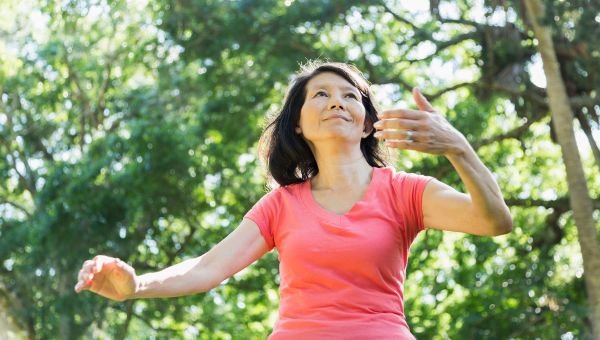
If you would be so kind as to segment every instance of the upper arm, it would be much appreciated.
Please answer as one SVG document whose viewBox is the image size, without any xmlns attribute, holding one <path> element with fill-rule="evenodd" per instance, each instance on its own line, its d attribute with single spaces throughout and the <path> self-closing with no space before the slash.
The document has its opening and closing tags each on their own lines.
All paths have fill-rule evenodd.
<svg viewBox="0 0 600 340">
<path fill-rule="evenodd" d="M 440 181 L 433 179 L 426 186 L 423 195 L 423 220 L 425 226 L 434 229 L 449 231 L 462 232 L 482 236 L 493 236 L 498 234 L 485 218 L 478 213 L 474 206 L 470 196 L 460 192 Z"/>
<path fill-rule="evenodd" d="M 261 233 L 256 223 L 248 218 L 244 218 L 238 227 L 203 256 L 202 260 L 204 272 L 211 276 L 214 286 L 238 272 L 254 262 L 265 254 L 270 248 Z"/>
</svg>

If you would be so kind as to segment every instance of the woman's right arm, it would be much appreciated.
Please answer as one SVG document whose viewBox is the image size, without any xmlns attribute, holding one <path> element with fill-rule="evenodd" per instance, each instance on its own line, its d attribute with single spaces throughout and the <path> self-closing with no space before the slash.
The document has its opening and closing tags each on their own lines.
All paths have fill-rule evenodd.
<svg viewBox="0 0 600 340">
<path fill-rule="evenodd" d="M 140 298 L 173 297 L 208 291 L 263 256 L 269 249 L 255 222 L 249 219 L 243 219 L 239 226 L 223 240 L 202 256 L 184 261 L 160 271 L 137 276 L 133 268 L 118 259 L 105 256 L 97 256 L 92 260 L 86 261 L 81 269 L 75 291 L 89 290 L 98 294 L 114 300 L 122 300 Z"/>
</svg>

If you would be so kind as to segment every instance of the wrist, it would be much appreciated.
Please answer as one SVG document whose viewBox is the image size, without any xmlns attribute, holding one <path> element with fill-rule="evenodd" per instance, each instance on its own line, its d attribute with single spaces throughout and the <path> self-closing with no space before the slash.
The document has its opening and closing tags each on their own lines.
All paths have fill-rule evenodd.
<svg viewBox="0 0 600 340">
<path fill-rule="evenodd" d="M 127 298 L 127 300 L 140 298 L 141 294 L 143 290 L 143 286 L 142 281 L 140 277 L 136 275 L 134 278 L 134 284 L 133 291 Z"/>
<path fill-rule="evenodd" d="M 465 156 L 470 152 L 474 152 L 474 151 L 469 143 L 466 139 L 467 138 L 463 138 L 460 142 L 455 143 L 444 155 L 445 156 L 451 161 L 456 160 Z"/>
</svg>

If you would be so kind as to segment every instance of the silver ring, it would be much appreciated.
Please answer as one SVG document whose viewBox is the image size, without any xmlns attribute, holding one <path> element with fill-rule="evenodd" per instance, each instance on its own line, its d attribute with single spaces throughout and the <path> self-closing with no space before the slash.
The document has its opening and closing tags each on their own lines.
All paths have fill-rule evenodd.
<svg viewBox="0 0 600 340">
<path fill-rule="evenodd" d="M 409 142 L 412 142 L 413 141 L 413 137 L 414 131 L 410 130 L 407 130 L 406 132 L 406 136 L 405 140 Z"/>
</svg>

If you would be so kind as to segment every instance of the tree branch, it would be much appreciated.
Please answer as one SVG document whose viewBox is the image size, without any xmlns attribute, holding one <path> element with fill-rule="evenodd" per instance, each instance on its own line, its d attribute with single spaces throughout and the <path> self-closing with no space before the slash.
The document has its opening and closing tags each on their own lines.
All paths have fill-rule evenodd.
<svg viewBox="0 0 600 340">
<path fill-rule="evenodd" d="M 440 17 L 439 20 L 441 23 L 456 24 L 465 25 L 473 27 L 479 29 L 481 29 L 486 25 L 462 18 L 458 19 L 446 18 Z"/>
<path fill-rule="evenodd" d="M 425 96 L 431 101 L 433 101 L 444 94 L 458 89 L 463 87 L 472 86 L 476 83 L 470 82 L 462 82 L 443 89 L 431 94 Z"/>
<path fill-rule="evenodd" d="M 381 0 L 380 3 L 384 9 L 384 11 L 392 15 L 396 20 L 406 24 L 410 26 L 413 30 L 418 31 L 419 31 L 419 28 L 414 24 L 410 21 L 402 17 L 390 9 L 385 2 L 385 1 Z"/>
<path fill-rule="evenodd" d="M 110 87 L 111 81 L 110 83 L 111 77 L 113 64 L 119 56 L 118 51 L 115 51 L 115 53 L 107 59 L 105 74 L 106 74 L 104 78 L 98 94 L 98 98 L 96 102 L 93 116 L 94 118 L 94 126 L 96 127 L 100 122 L 99 117 L 103 117 L 103 112 L 106 106 L 105 97 L 107 92 Z"/>
<path fill-rule="evenodd" d="M 32 214 L 24 207 L 17 203 L 4 199 L 0 201 L 0 204 L 7 204 L 12 206 L 17 209 L 21 211 L 30 219 L 32 218 Z"/>
<path fill-rule="evenodd" d="M 132 310 L 131 315 L 136 318 L 143 322 L 151 329 L 155 331 L 160 332 L 171 333 L 176 334 L 176 331 L 171 329 L 160 327 L 156 327 L 156 326 L 152 324 L 152 321 L 139 314 L 135 313 L 136 312 Z M 110 306 L 109 308 L 122 312 L 128 312 L 117 306 Z"/>
<path fill-rule="evenodd" d="M 568 196 L 564 196 L 553 200 L 531 199 L 509 198 L 505 199 L 506 204 L 510 206 L 516 206 L 528 208 L 529 207 L 541 207 L 557 209 L 565 209 L 570 210 L 569 200 Z M 595 210 L 600 209 L 600 198 L 594 198 L 593 201 L 593 206 Z"/>
<path fill-rule="evenodd" d="M 374 77 L 376 72 L 375 68 L 373 66 L 370 62 L 367 57 L 367 54 L 364 49 L 363 46 L 358 39 L 356 33 L 349 24 L 345 15 L 344 18 L 345 22 L 346 20 L 346 25 L 349 29 L 351 34 L 351 39 L 360 50 L 361 52 L 361 56 L 365 67 L 370 77 Z"/>
<path fill-rule="evenodd" d="M 387 77 L 389 76 L 382 76 L 378 74 L 375 74 L 371 75 L 371 73 L 369 79 L 372 84 L 377 85 L 382 85 L 391 84 L 400 85 L 405 91 L 409 91 L 410 93 L 414 87 L 414 86 L 399 76 Z"/>
<path fill-rule="evenodd" d="M 583 96 L 578 96 L 572 97 L 571 96 L 570 101 L 572 108 L 593 107 L 597 105 L 600 105 L 600 97 L 594 97 L 582 95 Z"/>
<path fill-rule="evenodd" d="M 17 313 L 11 313 L 20 329 L 23 329 L 27 331 L 27 335 L 29 339 L 36 339 L 36 331 L 34 326 L 35 322 L 32 318 L 30 313 L 27 313 L 27 309 L 23 303 L 23 301 L 18 297 L 16 293 L 10 290 L 0 281 L 0 298 L 5 301 L 8 302 L 8 306 L 16 309 Z"/>
<path fill-rule="evenodd" d="M 581 110 L 582 109 L 575 109 L 574 112 L 577 120 L 579 121 L 581 128 L 584 132 L 587 138 L 591 148 L 598 170 L 600 170 L 600 150 L 593 136 L 592 130 L 590 125 L 587 119 Z"/>
<path fill-rule="evenodd" d="M 13 149 L 8 141 L 4 138 L 0 140 L 0 144 L 3 144 L 7 150 L 7 163 L 12 159 L 12 167 L 17 174 L 20 180 L 33 197 L 37 194 L 37 189 L 35 185 L 36 177 L 29 165 L 26 154 L 23 160 L 19 155 L 19 150 Z M 14 131 L 13 120 L 13 116 L 10 110 L 6 110 L 7 120 L 7 127 L 10 132 Z M 13 98 L 14 106 L 16 110 L 23 111 L 19 96 L 17 93 Z M 17 160 L 22 162 L 26 172 L 24 175 L 20 173 L 17 168 Z M 26 152 L 26 146 L 23 144 L 23 152 Z M 16 156 L 12 153 L 14 152 L 18 155 Z"/>
<path fill-rule="evenodd" d="M 174 252 L 167 252 L 168 261 L 167 262 L 167 266 L 169 266 L 173 265 L 176 258 L 178 256 L 182 253 L 192 240 L 195 233 L 198 228 L 192 225 L 188 219 L 188 224 L 190 228 L 189 232 L 185 237 L 183 241 L 180 245 L 180 248 L 178 249 Z"/>
<path fill-rule="evenodd" d="M 422 58 L 414 59 L 406 59 L 406 61 L 410 63 L 421 62 L 426 61 L 435 57 L 438 56 L 440 52 L 447 48 L 469 39 L 475 38 L 479 33 L 478 31 L 473 31 L 464 33 L 454 37 L 449 40 L 445 41 L 439 41 L 432 39 L 427 39 L 432 42 L 436 45 L 436 50 L 429 55 Z"/>
<path fill-rule="evenodd" d="M 473 148 L 478 149 L 483 146 L 487 145 L 507 139 L 512 139 L 510 138 L 519 139 L 522 134 L 526 132 L 531 125 L 536 122 L 547 116 L 546 114 L 540 114 L 537 111 L 537 115 L 528 119 L 526 123 L 503 134 L 501 134 L 487 138 L 472 143 Z"/>
<path fill-rule="evenodd" d="M 91 115 L 91 110 L 90 101 L 85 92 L 78 76 L 78 75 L 73 68 L 68 57 L 68 53 L 64 53 L 63 61 L 67 67 L 67 79 L 74 83 L 76 88 L 75 92 L 80 101 L 81 110 L 80 125 L 80 147 L 83 152 L 83 150 L 85 131 L 86 117 Z M 68 50 L 66 46 L 63 46 L 65 52 Z"/>
<path fill-rule="evenodd" d="M 32 196 L 35 196 L 36 192 L 35 184 L 34 183 L 31 179 L 26 176 L 28 174 L 22 174 L 18 171 L 16 162 L 17 158 L 11 153 L 7 153 L 7 162 L 12 168 L 15 172 L 19 178 L 20 184 L 21 182 L 24 187 L 24 188 L 30 192 Z"/>
</svg>

